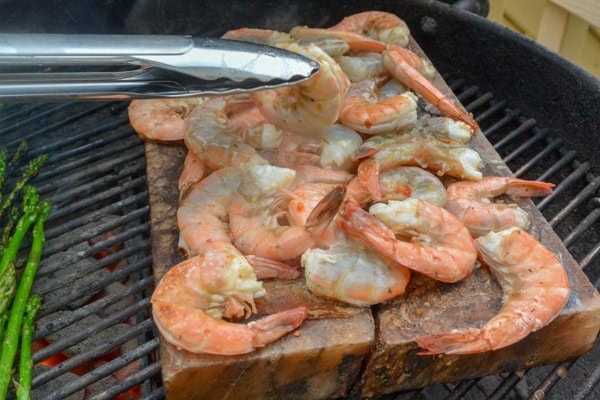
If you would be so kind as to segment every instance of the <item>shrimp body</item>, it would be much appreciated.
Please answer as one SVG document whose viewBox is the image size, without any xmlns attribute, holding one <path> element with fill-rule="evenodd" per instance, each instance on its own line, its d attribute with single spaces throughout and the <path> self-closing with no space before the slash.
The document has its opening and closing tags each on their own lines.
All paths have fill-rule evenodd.
<svg viewBox="0 0 600 400">
<path fill-rule="evenodd" d="M 413 67 L 412 62 L 408 59 L 413 57 L 410 51 L 398 46 L 388 46 L 382 54 L 384 65 L 391 74 L 397 79 L 423 97 L 437 108 L 441 113 L 454 119 L 462 121 L 471 127 L 473 134 L 479 130 L 479 125 L 468 112 L 464 110 L 441 92 L 425 77 L 418 70 Z"/>
<path fill-rule="evenodd" d="M 183 140 L 185 135 L 185 120 L 194 108 L 202 104 L 206 98 L 189 98 L 187 99 L 167 99 L 133 100 L 128 107 L 128 112 L 129 120 L 133 128 L 142 138 L 154 141 L 174 141 Z"/>
<path fill-rule="evenodd" d="M 290 260 L 298 257 L 306 250 L 318 244 L 318 235 L 324 231 L 331 221 L 337 210 L 339 203 L 330 205 L 326 204 L 322 205 L 324 213 L 322 218 L 316 224 L 323 223 L 313 230 L 303 225 L 286 225 L 281 223 L 281 219 L 285 214 L 285 196 L 277 195 L 278 191 L 288 189 L 295 178 L 295 171 L 290 169 L 272 166 L 250 165 L 244 169 L 243 179 L 238 191 L 238 195 L 232 200 L 229 212 L 229 219 L 232 239 L 234 244 L 243 254 L 253 254 L 266 258 L 276 260 Z"/>
<path fill-rule="evenodd" d="M 244 257 L 225 251 L 205 253 L 191 258 L 171 268 L 156 287 L 152 297 L 153 316 L 158 328 L 165 340 L 179 348 L 196 353 L 227 355 L 245 354 L 276 340 L 298 327 L 306 317 L 308 311 L 303 307 L 283 311 L 247 324 L 239 324 L 221 320 L 223 316 L 237 314 L 227 310 L 232 307 L 241 310 L 236 316 L 240 317 L 255 311 L 254 298 L 265 294 L 262 284 L 256 280 L 252 269 Z"/>
<path fill-rule="evenodd" d="M 345 55 L 335 56 L 334 58 L 338 64 L 346 74 L 352 83 L 359 82 L 363 80 L 379 76 L 385 76 L 387 73 L 382 61 L 381 55 L 377 53 L 366 53 L 362 55 L 355 55 L 349 56 Z"/>
<path fill-rule="evenodd" d="M 365 245 L 382 256 L 393 260 L 398 264 L 438 280 L 446 282 L 455 282 L 463 279 L 470 275 L 475 264 L 477 253 L 474 241 L 468 231 L 460 221 L 445 209 L 425 201 L 416 199 L 409 199 L 401 201 L 391 201 L 387 204 L 379 203 L 372 206 L 368 212 L 364 211 L 357 202 L 347 201 L 339 219 L 342 228 L 351 236 L 359 240 Z M 398 240 L 397 235 L 412 237 L 410 241 Z"/>
<path fill-rule="evenodd" d="M 358 33 L 382 42 L 396 44 L 405 47 L 408 45 L 410 32 L 408 27 L 404 21 L 395 15 L 390 13 L 378 11 L 368 11 L 357 13 L 346 17 L 340 22 L 328 29 L 335 31 L 346 31 Z"/>
<path fill-rule="evenodd" d="M 406 268 L 398 266 L 374 252 L 366 248 L 359 242 L 345 237 L 342 233 L 338 231 L 337 240 L 327 249 L 312 248 L 306 251 L 302 256 L 301 260 L 305 273 L 306 284 L 309 290 L 317 295 L 359 306 L 366 306 L 379 303 L 403 294 L 409 281 L 410 271 Z"/>
<path fill-rule="evenodd" d="M 364 142 L 355 157 L 359 159 L 366 158 L 359 164 L 358 173 L 359 178 L 377 200 L 381 198 L 379 186 L 379 177 L 380 171 L 398 166 L 407 165 L 418 166 L 431 170 L 440 176 L 447 175 L 464 179 L 479 180 L 483 174 L 479 171 L 482 161 L 478 153 L 466 146 L 445 143 L 432 137 L 422 137 L 410 134 L 399 135 L 395 134 L 381 134 L 370 138 Z"/>
<path fill-rule="evenodd" d="M 227 109 L 228 99 L 217 97 L 207 101 L 201 106 L 195 108 L 188 118 L 186 126 L 185 145 L 210 168 L 214 170 L 228 166 L 238 166 L 245 163 L 267 164 L 267 160 L 260 156 L 254 146 L 247 143 L 249 136 L 248 131 L 237 129 L 229 120 Z M 265 121 L 258 120 L 256 124 L 261 124 Z"/>
<path fill-rule="evenodd" d="M 525 197 L 544 196 L 552 193 L 553 184 L 544 182 L 532 181 L 506 177 L 485 177 L 478 181 L 463 181 L 450 184 L 447 189 L 448 200 L 446 205 L 447 209 L 458 217 L 467 227 L 473 235 L 480 236 L 492 231 L 497 231 L 512 227 L 519 227 L 526 230 L 529 226 L 530 222 L 529 214 L 515 204 L 492 203 L 489 199 L 505 194 Z"/>
<path fill-rule="evenodd" d="M 180 197 L 184 196 L 188 188 L 189 187 L 200 181 L 206 176 L 207 168 L 200 158 L 196 156 L 195 152 L 188 151 L 185 158 L 182 172 L 180 175 L 178 183 L 178 188 L 180 192 Z"/>
<path fill-rule="evenodd" d="M 499 282 L 504 292 L 504 304 L 499 313 L 480 328 L 460 329 L 425 337 L 417 338 L 417 342 L 424 350 L 419 354 L 468 354 L 485 352 L 502 348 L 517 342 L 548 324 L 556 318 L 568 300 L 569 292 L 569 284 L 567 274 L 557 257 L 536 239 L 521 228 L 510 228 L 499 232 L 492 232 L 477 239 L 477 247 L 483 259 Z"/>
<path fill-rule="evenodd" d="M 279 47 L 302 54 L 317 61 L 320 65 L 320 71 L 309 79 L 296 85 L 276 89 L 257 91 L 252 94 L 257 105 L 267 120 L 279 128 L 313 136 L 318 136 L 326 129 L 337 121 L 343 101 L 349 86 L 349 80 L 341 69 L 333 59 L 317 46 L 313 44 L 303 45 L 296 43 L 284 43 L 278 45 Z"/>
<path fill-rule="evenodd" d="M 377 134 L 394 131 L 411 126 L 417 121 L 417 106 L 416 97 L 408 92 L 398 95 L 380 99 L 377 93 L 377 83 L 375 79 L 367 79 L 351 85 L 345 99 L 340 116 L 340 121 L 345 125 L 361 133 L 370 134 Z"/>
</svg>

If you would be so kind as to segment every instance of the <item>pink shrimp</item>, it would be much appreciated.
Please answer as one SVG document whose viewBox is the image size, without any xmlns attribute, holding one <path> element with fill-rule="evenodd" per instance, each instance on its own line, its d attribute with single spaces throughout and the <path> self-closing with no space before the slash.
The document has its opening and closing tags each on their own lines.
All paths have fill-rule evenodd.
<svg viewBox="0 0 600 400">
<path fill-rule="evenodd" d="M 338 31 L 346 31 L 358 33 L 382 42 L 396 44 L 405 47 L 409 44 L 410 30 L 404 21 L 397 16 L 391 13 L 379 11 L 367 11 L 365 12 L 357 13 L 346 17 L 337 24 L 329 28 L 329 30 Z"/>
<path fill-rule="evenodd" d="M 210 168 L 214 170 L 228 166 L 238 166 L 245 163 L 267 164 L 267 160 L 260 156 L 255 147 L 249 143 L 253 135 L 262 135 L 265 122 L 260 115 L 251 114 L 259 119 L 243 124 L 242 118 L 231 119 L 228 106 L 232 100 L 221 97 L 216 97 L 207 101 L 201 106 L 195 108 L 187 119 L 185 141 L 186 147 L 193 152 Z M 235 108 L 240 106 L 234 101 Z M 254 127 L 260 124 L 260 129 Z"/>
<path fill-rule="evenodd" d="M 242 173 L 240 169 L 230 167 L 220 169 L 189 188 L 185 196 L 181 198 L 177 212 L 177 220 L 180 233 L 179 242 L 179 249 L 188 256 L 193 256 L 201 253 L 226 250 L 234 254 L 241 254 L 232 242 L 229 233 L 228 215 L 232 200 L 236 194 L 242 179 Z M 246 257 L 253 267 L 258 277 L 264 279 L 270 278 L 291 279 L 297 279 L 300 274 L 297 268 L 283 263 L 279 263 L 250 253 Z"/>
<path fill-rule="evenodd" d="M 229 210 L 229 221 L 233 242 L 242 253 L 253 254 L 266 258 L 276 260 L 290 260 L 298 257 L 307 249 L 316 245 L 319 241 L 320 236 L 327 228 L 336 213 L 342 198 L 330 197 L 316 208 L 313 218 L 306 225 L 296 225 L 282 224 L 281 218 L 285 215 L 286 195 L 277 195 L 278 191 L 287 190 L 295 177 L 295 172 L 289 169 L 272 166 L 254 165 L 248 165 L 244 171 L 244 176 L 237 195 L 232 201 Z"/>
<path fill-rule="evenodd" d="M 461 219 L 474 236 L 483 235 L 491 231 L 498 231 L 514 226 L 527 230 L 531 221 L 528 213 L 514 204 L 491 203 L 489 199 L 505 194 L 523 197 L 545 196 L 551 193 L 554 184 L 545 182 L 531 181 L 507 177 L 485 177 L 478 181 L 462 181 L 450 184 L 447 189 L 447 209 Z"/>
<path fill-rule="evenodd" d="M 183 169 L 178 182 L 178 188 L 180 192 L 180 197 L 184 197 L 188 188 L 203 179 L 206 175 L 207 171 L 206 167 L 200 158 L 196 156 L 195 152 L 188 151 L 184 160 Z"/>
<path fill-rule="evenodd" d="M 386 49 L 382 54 L 383 58 L 383 62 L 388 71 L 397 79 L 423 97 L 437 108 L 443 114 L 450 117 L 464 122 L 472 128 L 474 134 L 479 130 L 479 125 L 468 112 L 463 109 L 457 104 L 446 96 L 416 69 L 411 64 L 412 52 L 399 46 L 388 45 Z"/>
<path fill-rule="evenodd" d="M 356 159 L 364 159 L 358 166 L 358 176 L 361 181 L 370 191 L 374 199 L 379 200 L 381 196 L 379 185 L 379 174 L 383 170 L 403 165 L 411 165 L 429 169 L 440 176 L 447 175 L 464 179 L 479 180 L 483 174 L 479 171 L 482 161 L 478 153 L 465 145 L 448 144 L 433 137 L 422 136 L 413 132 L 402 134 L 383 134 L 374 136 L 365 141 L 357 153 Z"/>
<path fill-rule="evenodd" d="M 206 98 L 190 98 L 188 99 L 163 99 L 141 100 L 133 100 L 128 107 L 128 114 L 130 122 L 135 131 L 144 139 L 155 141 L 174 141 L 183 140 L 185 133 L 185 121 L 194 108 L 202 104 Z"/>
<path fill-rule="evenodd" d="M 402 201 L 391 201 L 387 204 L 378 203 L 370 207 L 370 213 L 363 210 L 358 203 L 350 199 L 345 204 L 338 220 L 343 229 L 351 236 L 357 239 L 382 256 L 393 260 L 400 265 L 406 267 L 440 281 L 455 282 L 463 279 L 470 275 L 475 264 L 477 253 L 474 241 L 465 226 L 449 212 L 442 208 L 426 201 L 415 199 L 409 199 Z M 397 238 L 397 234 L 413 237 L 410 241 L 404 241 Z"/>
<path fill-rule="evenodd" d="M 352 84 L 345 98 L 339 120 L 345 125 L 361 133 L 370 134 L 376 134 L 394 131 L 412 126 L 417 121 L 417 106 L 416 97 L 409 92 L 385 98 L 379 98 L 377 91 L 378 79 L 368 79 Z"/>
<path fill-rule="evenodd" d="M 307 315 L 307 309 L 303 307 L 283 311 L 246 324 L 240 324 L 221 320 L 223 316 L 234 314 L 238 316 L 255 312 L 254 298 L 265 294 L 261 284 L 256 279 L 252 269 L 243 257 L 226 251 L 204 253 L 189 259 L 171 268 L 159 282 L 152 296 L 152 305 L 154 320 L 164 339 L 175 346 L 194 353 L 233 355 L 249 353 L 278 339 L 300 326 Z"/>
<path fill-rule="evenodd" d="M 477 239 L 477 245 L 484 261 L 496 277 L 504 292 L 504 303 L 500 312 L 480 328 L 457 329 L 447 333 L 443 333 L 417 338 L 418 345 L 424 349 L 420 354 L 428 355 L 441 353 L 452 354 L 469 354 L 486 352 L 503 348 L 519 341 L 531 333 L 536 331 L 547 325 L 556 318 L 568 300 L 569 292 L 569 281 L 564 268 L 555 255 L 535 238 L 520 228 L 510 228 L 499 232 L 492 232 Z"/>
</svg>

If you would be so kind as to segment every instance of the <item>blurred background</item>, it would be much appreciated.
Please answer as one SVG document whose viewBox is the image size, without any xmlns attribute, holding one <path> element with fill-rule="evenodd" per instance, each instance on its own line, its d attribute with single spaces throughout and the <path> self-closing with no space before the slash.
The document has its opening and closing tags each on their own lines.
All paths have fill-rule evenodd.
<svg viewBox="0 0 600 400">
<path fill-rule="evenodd" d="M 559 53 L 596 77 L 600 79 L 600 0 L 489 0 L 489 13 L 487 18 L 522 34 Z"/>
</svg>

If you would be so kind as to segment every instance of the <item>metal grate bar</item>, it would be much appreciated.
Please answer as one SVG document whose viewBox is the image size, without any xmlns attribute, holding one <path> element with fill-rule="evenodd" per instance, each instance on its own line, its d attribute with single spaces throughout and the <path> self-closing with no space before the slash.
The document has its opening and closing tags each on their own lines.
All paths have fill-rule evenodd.
<svg viewBox="0 0 600 400">
<path fill-rule="evenodd" d="M 576 155 L 576 151 L 570 150 L 563 154 L 560 159 L 556 162 L 551 165 L 544 173 L 537 177 L 537 180 L 545 181 L 547 180 L 569 164 L 575 159 Z"/>
<path fill-rule="evenodd" d="M 519 114 L 515 112 L 507 112 L 505 116 L 490 127 L 484 130 L 483 132 L 485 136 L 489 136 L 496 131 L 501 129 L 510 123 L 517 119 Z"/>
<path fill-rule="evenodd" d="M 558 184 L 554 187 L 553 193 L 543 198 L 537 205 L 537 206 L 541 211 L 556 198 L 565 192 L 578 181 L 585 177 L 586 173 L 590 170 L 590 165 L 588 162 L 584 162 L 577 167 L 577 169 L 570 174 Z M 545 180 L 541 178 L 537 180 Z"/>
<path fill-rule="evenodd" d="M 534 119 L 529 119 L 524 122 L 517 128 L 510 132 L 500 140 L 495 143 L 493 147 L 497 150 L 500 149 L 509 143 L 513 142 L 517 137 L 534 127 L 538 122 Z"/>
<path fill-rule="evenodd" d="M 49 229 L 46 232 L 46 238 L 51 239 L 57 236 L 61 235 L 99 219 L 105 215 L 111 215 L 116 212 L 124 210 L 128 206 L 138 203 L 142 203 L 146 199 L 148 195 L 147 191 L 143 191 L 134 194 L 129 197 L 125 197 L 125 199 L 114 202 L 104 207 L 81 216 L 69 220 L 62 224 Z M 142 177 L 125 183 L 122 187 L 115 188 L 117 192 L 115 195 L 143 186 L 145 183 L 145 178 Z"/>
<path fill-rule="evenodd" d="M 600 176 L 594 179 L 575 197 L 569 202 L 567 206 L 563 207 L 549 222 L 553 227 L 563 220 L 569 215 L 582 203 L 590 197 L 597 193 L 600 186 Z"/>
<path fill-rule="evenodd" d="M 507 105 L 507 101 L 506 100 L 502 100 L 495 104 L 486 111 L 483 112 L 475 116 L 475 120 L 480 123 L 491 117 L 496 114 L 505 110 L 506 110 Z"/>
<path fill-rule="evenodd" d="M 16 145 L 23 140 L 30 140 L 58 129 L 95 113 L 106 107 L 106 104 L 101 104 L 89 108 L 82 111 L 74 114 L 57 122 L 53 123 L 35 131 L 21 135 L 17 138 L 4 144 L 4 146 L 9 147 Z"/>
<path fill-rule="evenodd" d="M 562 139 L 554 139 L 541 151 L 539 152 L 532 158 L 515 171 L 514 176 L 519 177 L 523 175 L 541 161 L 546 159 L 550 154 L 558 149 L 562 144 Z"/>
<path fill-rule="evenodd" d="M 536 400 L 543 399 L 546 393 L 550 391 L 554 387 L 558 381 L 566 376 L 569 368 L 573 365 L 574 361 L 569 361 L 557 365 L 544 381 L 540 384 L 529 398 L 531 400 Z"/>
<path fill-rule="evenodd" d="M 20 129 L 27 124 L 31 122 L 37 122 L 42 118 L 46 116 L 54 114 L 69 108 L 73 105 L 70 103 L 65 103 L 56 105 L 50 107 L 44 111 L 39 112 L 24 118 L 10 125 L 6 126 L 0 130 L 0 135 L 3 135 L 11 131 L 16 129 Z M 23 112 L 26 114 L 29 113 L 31 109 L 27 109 Z"/>
<path fill-rule="evenodd" d="M 600 219 L 600 208 L 596 208 L 583 219 L 575 228 L 563 241 L 566 246 L 568 246 L 589 229 L 595 223 Z"/>
<path fill-rule="evenodd" d="M 43 316 L 59 309 L 66 304 L 73 301 L 90 292 L 105 287 L 110 283 L 115 282 L 128 276 L 135 271 L 145 268 L 149 268 L 151 265 L 151 259 L 147 257 L 146 258 L 130 264 L 106 276 L 102 279 L 96 280 L 93 284 L 75 289 L 67 295 L 63 296 L 59 302 L 51 303 L 45 303 L 42 308 L 39 314 Z"/>
<path fill-rule="evenodd" d="M 75 334 L 68 336 L 62 338 L 41 349 L 32 355 L 32 360 L 36 363 L 57 354 L 74 345 L 82 341 L 96 333 L 113 325 L 118 322 L 126 319 L 149 306 L 150 302 L 150 299 L 143 299 L 123 309 L 108 317 L 103 319 L 97 324 L 91 325 Z"/>
<path fill-rule="evenodd" d="M 546 137 L 548 133 L 548 129 L 540 129 L 529 139 L 512 152 L 502 159 L 508 164 L 509 163 L 528 150 L 536 143 Z"/>
<path fill-rule="evenodd" d="M 96 400 L 113 399 L 117 395 L 145 381 L 154 376 L 160 375 L 161 369 L 161 364 L 157 362 L 131 375 L 116 385 L 114 385 L 109 389 L 102 393 L 89 399 L 91 400 Z M 151 397 L 144 397 L 145 400 Z M 161 396 L 165 396 L 163 392 Z"/>
<path fill-rule="evenodd" d="M 108 341 L 97 347 L 93 348 L 69 358 L 47 371 L 35 376 L 32 380 L 32 387 L 37 387 L 87 362 L 95 359 L 100 355 L 104 354 L 116 348 L 139 335 L 152 329 L 153 325 L 153 321 L 149 319 L 141 323 L 131 327 L 127 332 L 113 337 Z"/>
<path fill-rule="evenodd" d="M 117 196 L 134 188 L 145 184 L 147 178 L 143 177 L 126 181 L 122 184 L 117 186 L 112 185 L 108 190 L 103 190 L 95 194 L 86 197 L 82 200 L 73 202 L 66 205 L 51 213 L 49 220 L 50 221 L 64 217 L 64 216 L 73 215 L 82 210 L 92 205 L 101 203 L 107 200 Z M 135 172 L 143 168 L 139 165 L 138 168 L 135 168 L 131 171 Z M 144 191 L 147 197 L 147 191 Z M 56 229 L 59 230 L 58 226 Z"/>
<path fill-rule="evenodd" d="M 600 253 L 600 242 L 593 247 L 591 251 L 586 254 L 585 256 L 579 263 L 582 269 L 585 270 Z"/>
<path fill-rule="evenodd" d="M 465 109 L 470 112 L 473 110 L 478 108 L 490 101 L 492 98 L 493 100 L 493 95 L 489 92 L 479 97 L 475 100 L 465 106 Z"/>
<path fill-rule="evenodd" d="M 96 382 L 106 376 L 139 358 L 157 350 L 160 341 L 156 338 L 143 344 L 133 351 L 125 354 L 107 363 L 84 375 L 77 380 L 63 386 L 55 392 L 49 395 L 48 400 L 61 399 L 70 395 Z"/>
<path fill-rule="evenodd" d="M 470 391 L 477 383 L 477 379 L 470 379 L 472 380 L 467 380 L 459 382 L 452 390 L 450 394 L 446 398 L 446 400 L 458 400 L 463 399 L 464 395 Z"/>
<path fill-rule="evenodd" d="M 503 380 L 501 384 L 493 391 L 489 397 L 488 395 L 488 400 L 500 400 L 504 399 L 506 394 L 515 387 L 517 383 L 522 379 L 515 373 L 511 373 L 507 378 Z"/>
<path fill-rule="evenodd" d="M 102 145 L 104 140 L 100 134 L 111 131 L 119 127 L 124 126 L 131 132 L 127 119 L 121 116 L 113 116 L 108 122 L 101 124 L 96 124 L 93 128 L 87 129 L 81 129 L 66 137 L 61 138 L 48 144 L 41 145 L 31 150 L 32 157 L 41 154 L 51 154 L 50 161 L 59 161 L 66 158 L 66 156 L 73 156 L 86 149 L 91 145 Z M 67 146 L 84 141 L 78 149 L 67 149 Z M 93 137 L 97 137 L 95 141 L 90 140 Z"/>
<path fill-rule="evenodd" d="M 68 254 L 60 261 L 52 263 L 41 264 L 38 270 L 38 276 L 43 276 L 56 271 L 69 265 L 98 253 L 100 251 L 119 244 L 124 240 L 129 239 L 139 234 L 146 232 L 149 227 L 149 223 L 145 223 L 139 226 L 118 234 L 102 242 L 100 242 L 96 245 L 92 246 L 86 251 L 81 252 L 77 254 Z"/>
<path fill-rule="evenodd" d="M 109 232 L 123 226 L 128 222 L 147 217 L 149 210 L 149 206 L 146 206 L 129 213 L 123 216 L 116 217 L 110 221 L 104 223 L 100 223 L 89 229 L 84 233 L 75 237 L 72 237 L 67 240 L 57 241 L 52 241 L 47 244 L 44 250 L 43 254 L 48 255 L 67 250 L 77 244 L 101 235 L 102 233 Z M 107 239 L 91 247 L 107 248 L 111 246 L 97 246 L 101 243 L 106 242 L 111 239 Z"/>
<path fill-rule="evenodd" d="M 459 94 L 456 96 L 459 100 L 461 103 L 465 100 L 470 97 L 472 97 L 479 91 L 479 87 L 477 86 L 472 86 L 464 90 Z"/>
<path fill-rule="evenodd" d="M 53 321 L 51 325 L 40 325 L 36 330 L 34 334 L 34 340 L 40 339 L 67 326 L 79 321 L 86 317 L 111 305 L 134 293 L 139 292 L 147 288 L 152 287 L 153 283 L 153 277 L 148 277 L 126 286 L 124 290 L 112 293 L 92 303 L 90 303 L 77 309 L 70 313 L 68 318 L 63 318 Z"/>
<path fill-rule="evenodd" d="M 23 120 L 28 114 L 37 113 L 34 115 L 38 116 L 42 112 L 40 109 L 45 107 L 48 105 L 41 103 L 35 104 L 29 104 L 23 107 L 19 104 L 13 104 L 9 106 L 5 105 L 0 109 L 4 115 L 0 117 L 0 125 L 5 126 L 10 122 L 15 119 L 20 119 L 20 123 L 21 125 Z"/>
</svg>

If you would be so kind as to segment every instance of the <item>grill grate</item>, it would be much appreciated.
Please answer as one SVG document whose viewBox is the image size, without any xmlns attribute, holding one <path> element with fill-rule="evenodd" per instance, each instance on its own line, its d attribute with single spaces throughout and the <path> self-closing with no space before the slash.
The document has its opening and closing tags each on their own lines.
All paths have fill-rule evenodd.
<svg viewBox="0 0 600 400">
<path fill-rule="evenodd" d="M 165 397 L 161 384 L 157 333 L 151 319 L 149 299 L 154 285 L 149 238 L 149 212 L 143 144 L 128 125 L 125 103 L 69 103 L 61 104 L 8 105 L 0 110 L 0 144 L 14 149 L 23 138 L 30 142 L 30 156 L 46 153 L 52 155 L 35 182 L 43 197 L 53 202 L 54 208 L 47 226 L 47 241 L 34 290 L 44 296 L 44 305 L 39 315 L 34 339 L 45 344 L 34 352 L 35 371 L 33 380 L 34 396 L 51 399 L 73 398 L 107 399 L 128 393 L 131 398 L 158 399 Z M 467 84 L 464 80 L 447 77 L 451 87 L 480 124 L 486 136 L 517 176 L 528 179 L 550 180 L 556 184 L 555 194 L 536 203 L 597 288 L 600 283 L 600 267 L 597 256 L 600 250 L 600 199 L 598 195 L 600 180 L 592 171 L 599 166 L 578 160 L 576 154 L 563 146 L 562 141 L 534 120 L 509 107 L 506 101 L 495 99 L 493 94 Z M 476 379 L 382 397 L 386 399 L 539 398 L 544 396 L 581 399 L 591 394 L 599 395 L 600 370 L 593 361 L 600 355 L 598 343 L 589 354 L 569 362 L 520 372 Z M 52 366 L 46 365 L 58 358 Z"/>
</svg>

